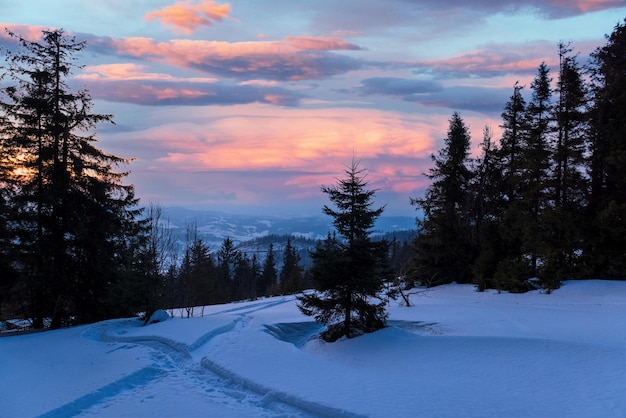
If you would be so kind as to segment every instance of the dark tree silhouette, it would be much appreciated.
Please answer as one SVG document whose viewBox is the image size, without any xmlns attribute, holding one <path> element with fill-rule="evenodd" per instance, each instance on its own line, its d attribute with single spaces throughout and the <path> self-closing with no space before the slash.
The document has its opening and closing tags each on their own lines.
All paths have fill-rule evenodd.
<svg viewBox="0 0 626 418">
<path fill-rule="evenodd" d="M 432 156 L 434 165 L 427 177 L 433 181 L 426 191 L 424 198 L 411 199 L 411 203 L 423 211 L 423 219 L 418 220 L 418 234 L 415 240 L 415 250 L 410 271 L 414 281 L 429 286 L 456 281 L 471 281 L 471 265 L 474 257 L 472 239 L 473 230 L 471 218 L 472 214 L 470 188 L 470 182 L 473 175 L 469 167 L 470 161 L 469 157 L 470 135 L 467 127 L 459 114 L 455 111 L 450 120 L 448 134 L 444 141 L 444 148 L 440 150 L 437 156 Z"/>
<path fill-rule="evenodd" d="M 7 52 L 7 86 L 2 89 L 2 136 L 18 160 L 19 170 L 13 170 L 12 224 L 16 226 L 13 248 L 22 292 L 19 297 L 27 301 L 35 327 L 43 327 L 43 316 L 52 317 L 52 328 L 70 321 L 87 322 L 115 315 L 116 305 L 110 292 L 126 273 L 126 255 L 139 232 L 139 224 L 134 220 L 139 213 L 133 187 L 121 184 L 127 173 L 114 171 L 117 166 L 125 164 L 128 160 L 104 153 L 95 146 L 96 138 L 94 131 L 97 124 L 112 121 L 112 116 L 91 113 L 92 102 L 87 90 L 72 91 L 65 81 L 76 67 L 74 56 L 86 46 L 60 30 L 43 31 L 41 42 L 33 42 L 9 32 L 22 48 L 15 52 Z"/>
<path fill-rule="evenodd" d="M 298 255 L 297 250 L 291 243 L 291 239 L 288 238 L 283 255 L 283 262 L 279 277 L 281 293 L 286 294 L 292 294 L 301 290 L 303 285 L 303 269 L 300 264 L 300 258 Z"/>
<path fill-rule="evenodd" d="M 325 186 L 321 188 L 336 208 L 324 206 L 323 212 L 332 217 L 334 226 L 341 239 L 329 234 L 328 238 L 317 246 L 312 254 L 313 264 L 311 275 L 317 290 L 298 297 L 300 311 L 329 326 L 323 337 L 328 341 L 333 341 L 343 336 L 350 338 L 362 332 L 371 332 L 386 326 L 385 300 L 381 295 L 385 281 L 389 279 L 387 259 L 388 241 L 374 242 L 370 236 L 375 220 L 382 214 L 384 207 L 372 210 L 374 190 L 367 190 L 366 171 L 358 168 L 359 162 L 353 159 L 351 166 L 345 170 L 346 177 L 333 186 Z"/>
<path fill-rule="evenodd" d="M 591 146 L 590 171 L 592 191 L 589 207 L 589 217 L 588 244 L 585 251 L 585 261 L 590 267 L 590 274 L 598 278 L 617 279 L 625 279 L 626 267 L 626 184 L 626 19 L 617 25 L 607 39 L 606 45 L 593 52 L 594 100 L 591 122 Z"/>
</svg>

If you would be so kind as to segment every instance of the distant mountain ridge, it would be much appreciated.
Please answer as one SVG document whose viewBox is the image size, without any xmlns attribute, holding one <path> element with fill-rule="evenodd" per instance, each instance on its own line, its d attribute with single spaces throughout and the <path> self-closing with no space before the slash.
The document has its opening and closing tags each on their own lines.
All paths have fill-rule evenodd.
<svg viewBox="0 0 626 418">
<path fill-rule="evenodd" d="M 178 207 L 164 207 L 162 218 L 173 231 L 177 240 L 184 240 L 187 229 L 195 225 L 199 237 L 213 249 L 219 247 L 226 238 L 230 238 L 237 244 L 271 235 L 287 235 L 315 240 L 324 239 L 333 229 L 331 218 L 322 216 L 295 217 L 291 218 L 287 217 L 237 214 L 225 212 L 206 210 L 196 210 Z M 381 216 L 376 223 L 374 230 L 376 234 L 383 234 L 391 232 L 416 230 L 415 218 L 411 217 L 391 216 Z"/>
</svg>

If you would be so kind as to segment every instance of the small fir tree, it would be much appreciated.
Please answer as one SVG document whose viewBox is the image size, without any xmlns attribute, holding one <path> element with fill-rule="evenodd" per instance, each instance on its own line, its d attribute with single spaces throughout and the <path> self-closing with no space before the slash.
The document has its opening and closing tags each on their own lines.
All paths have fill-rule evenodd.
<svg viewBox="0 0 626 418">
<path fill-rule="evenodd" d="M 345 170 L 346 178 L 338 181 L 336 185 L 322 187 L 322 191 L 328 195 L 336 209 L 327 206 L 323 208 L 324 213 L 332 217 L 334 226 L 341 239 L 334 234 L 318 245 L 311 255 L 313 260 L 311 275 L 316 286 L 316 291 L 298 297 L 300 311 L 329 326 L 322 336 L 327 341 L 333 341 L 343 336 L 350 338 L 364 332 L 372 332 L 385 326 L 387 315 L 385 309 L 386 302 L 381 293 L 387 278 L 386 262 L 388 247 L 387 241 L 375 242 L 371 240 L 371 233 L 376 219 L 382 214 L 384 207 L 372 210 L 374 190 L 367 190 L 366 171 L 358 168 L 358 160 L 353 160 L 351 166 Z"/>
<path fill-rule="evenodd" d="M 280 274 L 280 286 L 282 294 L 292 294 L 301 290 L 302 290 L 303 280 L 303 269 L 300 265 L 300 258 L 295 247 L 291 243 L 291 239 L 288 238 L 283 257 L 283 265 Z"/>
<path fill-rule="evenodd" d="M 235 269 L 240 252 L 236 248 L 234 243 L 230 237 L 226 237 L 217 253 L 217 273 L 218 291 L 223 302 L 229 301 L 233 300 L 234 292 L 234 283 Z"/>
<path fill-rule="evenodd" d="M 261 276 L 257 283 L 257 294 L 260 295 L 269 296 L 275 293 L 277 289 L 277 279 L 278 275 L 276 267 L 276 262 L 273 244 L 270 242 L 266 257 L 264 261 Z"/>
</svg>

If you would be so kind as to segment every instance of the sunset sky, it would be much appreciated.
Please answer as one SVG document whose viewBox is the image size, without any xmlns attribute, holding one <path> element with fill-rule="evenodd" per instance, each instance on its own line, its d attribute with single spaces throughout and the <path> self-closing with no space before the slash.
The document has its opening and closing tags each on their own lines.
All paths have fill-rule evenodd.
<svg viewBox="0 0 626 418">
<path fill-rule="evenodd" d="M 134 158 L 126 182 L 134 184 L 141 203 L 257 214 L 293 216 L 319 214 L 327 200 L 319 186 L 334 184 L 355 155 L 369 171 L 370 188 L 378 189 L 376 204 L 387 204 L 386 215 L 415 215 L 408 198 L 420 196 L 428 182 L 422 174 L 431 167 L 430 155 L 441 148 L 451 114 L 458 110 L 471 130 L 475 153 L 485 124 L 497 131 L 501 112 L 517 80 L 528 87 L 542 60 L 550 66 L 555 81 L 558 68 L 557 43 L 569 40 L 583 63 L 591 51 L 605 43 L 604 36 L 626 17 L 626 0 L 315 0 L 210 1 L 194 0 L 0 0 L 0 24 L 34 41 L 43 29 L 62 28 L 88 44 L 78 61 L 85 67 L 74 74 L 71 85 L 88 88 L 95 102 L 94 112 L 114 114 L 115 125 L 98 126 L 99 148 L 121 157 Z M 0 46 L 12 45 L 2 30 Z"/>
</svg>

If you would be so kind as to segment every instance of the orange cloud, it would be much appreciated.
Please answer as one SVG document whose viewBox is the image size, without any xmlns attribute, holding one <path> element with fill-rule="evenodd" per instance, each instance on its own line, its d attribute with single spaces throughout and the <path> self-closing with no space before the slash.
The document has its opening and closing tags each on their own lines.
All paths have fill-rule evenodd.
<svg viewBox="0 0 626 418">
<path fill-rule="evenodd" d="M 231 8 L 230 4 L 218 4 L 213 1 L 205 1 L 198 4 L 193 4 L 191 0 L 185 0 L 166 7 L 159 10 L 147 13 L 144 18 L 148 21 L 153 21 L 157 20 L 167 26 L 171 26 L 174 31 L 190 34 L 199 28 L 203 27 L 210 26 L 215 22 L 220 22 L 229 15 Z"/>
</svg>

